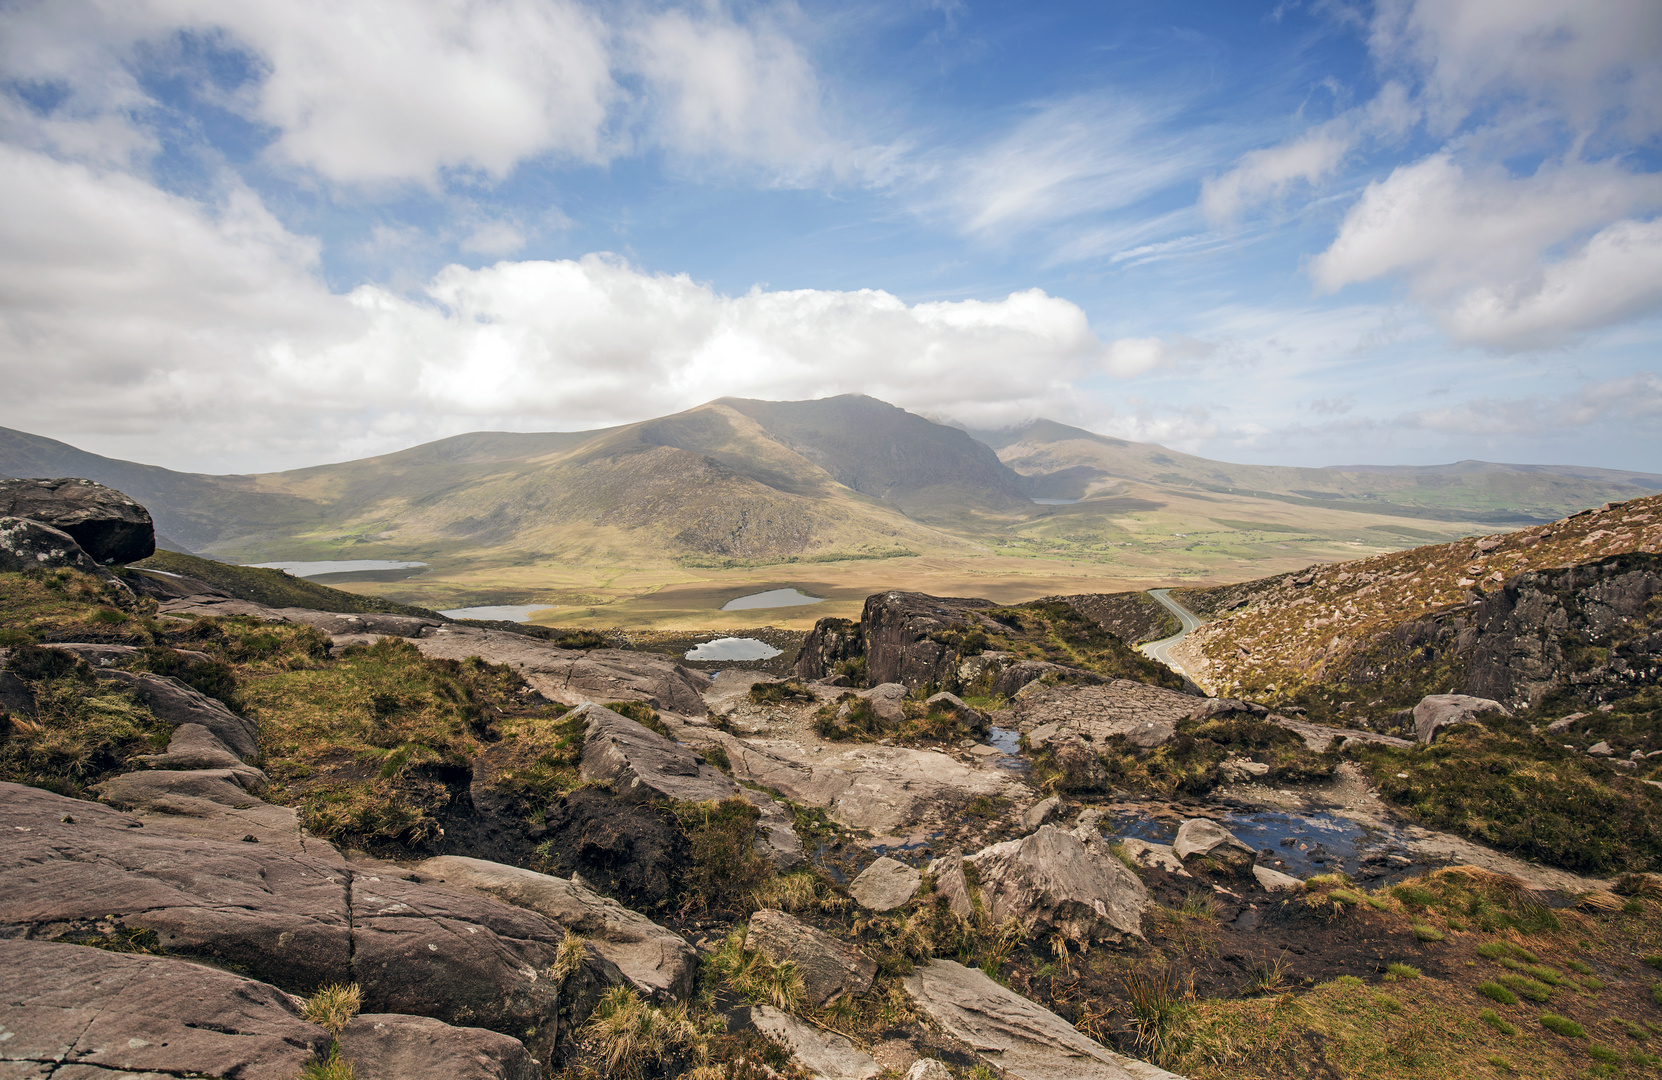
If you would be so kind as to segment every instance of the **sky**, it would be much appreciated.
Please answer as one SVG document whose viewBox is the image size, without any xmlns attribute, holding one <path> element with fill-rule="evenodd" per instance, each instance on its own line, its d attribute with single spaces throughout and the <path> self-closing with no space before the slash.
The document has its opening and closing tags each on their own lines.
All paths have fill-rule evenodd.
<svg viewBox="0 0 1662 1080">
<path fill-rule="evenodd" d="M 109 455 L 205 473 L 268 471 L 356 458 L 472 430 L 579 430 L 665 415 L 724 395 L 789 400 L 857 392 L 977 429 L 1042 417 L 1229 461 L 1300 465 L 1429 464 L 1470 458 L 1662 471 L 1662 5 L 1653 0 L 1457 0 L 982 3 L 960 0 L 758 3 L 534 0 L 0 0 L 0 423 Z"/>
</svg>

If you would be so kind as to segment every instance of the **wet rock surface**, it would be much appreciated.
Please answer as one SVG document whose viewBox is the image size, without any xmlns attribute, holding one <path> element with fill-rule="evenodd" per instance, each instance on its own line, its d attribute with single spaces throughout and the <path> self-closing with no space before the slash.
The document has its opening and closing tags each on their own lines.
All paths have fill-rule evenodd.
<svg viewBox="0 0 1662 1080">
<path fill-rule="evenodd" d="M 29 519 L 63 531 L 97 564 L 128 563 L 150 557 L 155 551 L 155 528 L 149 512 L 137 502 L 114 489 L 81 478 L 0 480 L 0 516 Z"/>
</svg>

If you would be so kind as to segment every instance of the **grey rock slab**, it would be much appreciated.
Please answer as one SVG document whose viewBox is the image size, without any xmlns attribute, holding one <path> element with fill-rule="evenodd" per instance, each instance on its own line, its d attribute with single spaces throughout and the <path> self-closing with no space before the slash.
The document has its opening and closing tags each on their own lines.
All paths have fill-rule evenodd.
<svg viewBox="0 0 1662 1080">
<path fill-rule="evenodd" d="M 338 1039 L 342 1056 L 353 1063 L 359 1077 L 404 1080 L 539 1080 L 543 1070 L 518 1039 L 482 1028 L 450 1025 L 430 1018 L 393 1014 L 361 1014 L 343 1029 Z"/>
<path fill-rule="evenodd" d="M 146 558 L 155 553 L 155 530 L 150 514 L 142 505 L 115 489 L 82 478 L 0 480 L 0 515 L 30 519 L 66 532 L 97 564 L 128 563 Z"/>
<path fill-rule="evenodd" d="M 254 602 L 231 597 L 221 593 L 191 595 L 161 602 L 158 608 L 159 614 L 183 617 L 248 617 L 267 622 L 285 622 L 290 621 L 274 609 Z"/>
<path fill-rule="evenodd" d="M 737 785 L 724 773 L 702 761 L 693 751 L 607 708 L 590 703 L 568 715 L 567 719 L 581 718 L 586 726 L 579 772 L 583 779 L 609 781 L 618 797 L 635 802 L 667 799 L 679 802 L 721 801 L 738 793 Z"/>
<path fill-rule="evenodd" d="M 1176 723 L 1195 711 L 1197 699 L 1192 695 L 1128 680 L 1115 680 L 1099 685 L 1029 685 L 1012 704 L 1016 726 L 1028 735 L 1028 743 L 1037 750 L 1055 739 L 1082 738 L 1098 746 L 1112 736 L 1122 735 L 1136 746 L 1155 747 L 1172 738 Z"/>
<path fill-rule="evenodd" d="M 1552 722 L 1547 725 L 1545 729 L 1548 733 L 1557 733 L 1567 730 L 1578 721 L 1585 718 L 1588 714 L 1580 712 L 1575 712 Z"/>
<path fill-rule="evenodd" d="M 1249 860 L 1256 852 L 1223 826 L 1207 818 L 1192 818 L 1184 821 L 1179 830 L 1172 846 L 1174 854 L 1185 863 L 1195 857 L 1205 856 L 1230 862 L 1239 861 L 1243 854 Z"/>
<path fill-rule="evenodd" d="M 1587 752 L 1589 755 L 1610 757 L 1615 753 L 1608 742 L 1601 740 L 1588 748 Z"/>
<path fill-rule="evenodd" d="M 738 792 L 760 812 L 756 845 L 758 852 L 769 858 L 778 872 L 786 872 L 802 865 L 806 860 L 805 850 L 795 828 L 793 815 L 769 794 L 742 787 Z"/>
<path fill-rule="evenodd" d="M 427 629 L 446 625 L 442 620 L 418 616 L 410 616 L 387 613 L 335 613 L 303 608 L 286 607 L 274 610 L 289 621 L 312 626 L 330 635 L 366 635 L 417 638 Z"/>
<path fill-rule="evenodd" d="M 1098 832 L 1082 829 L 1069 832 L 1047 824 L 1029 836 L 991 846 L 966 859 L 977 871 L 983 904 L 994 924 L 1016 919 L 1029 933 L 1056 932 L 1083 944 L 1141 937 L 1141 915 L 1148 902 L 1148 891 L 1139 878 L 1121 863 Z"/>
<path fill-rule="evenodd" d="M 507 665 L 518 671 L 531 686 L 550 700 L 572 705 L 627 700 L 645 701 L 657 709 L 693 716 L 702 716 L 706 710 L 702 694 L 712 686 L 709 678 L 678 663 L 648 654 L 612 649 L 572 650 L 520 634 L 451 625 L 439 628 L 413 642 L 425 656 L 461 660 L 475 655 L 490 663 Z"/>
<path fill-rule="evenodd" d="M 1485 713 L 1496 712 L 1509 716 L 1511 712 L 1501 702 L 1490 699 L 1460 694 L 1445 694 L 1424 696 L 1413 710 L 1416 738 L 1419 743 L 1430 743 L 1439 729 L 1455 724 L 1473 722 Z"/>
<path fill-rule="evenodd" d="M 967 968 L 952 961 L 936 959 L 915 969 L 902 983 L 910 996 L 948 1035 L 967 1045 L 977 1056 L 1015 1080 L 1183 1080 L 1177 1075 L 1119 1054 L 1086 1037 L 1057 1015 L 995 982 L 979 970 Z"/>
<path fill-rule="evenodd" d="M 1259 885 L 1269 892 L 1289 892 L 1298 891 L 1304 888 L 1304 882 L 1298 878 L 1264 866 L 1254 865 L 1252 872 Z"/>
<path fill-rule="evenodd" d="M 758 1006 L 750 1010 L 750 1022 L 759 1031 L 787 1047 L 796 1059 L 817 1080 L 871 1080 L 882 1072 L 875 1060 L 844 1037 L 818 1028 L 770 1006 Z"/>
<path fill-rule="evenodd" d="M 759 951 L 775 963 L 792 962 L 801 974 L 810 1003 L 817 1008 L 849 993 L 862 993 L 870 988 L 877 970 L 876 963 L 858 949 L 781 911 L 765 909 L 753 914 L 749 920 L 745 945 Z"/>
<path fill-rule="evenodd" d="M 1125 856 L 1138 865 L 1150 869 L 1160 869 L 1182 876 L 1190 876 L 1171 846 L 1152 843 L 1136 838 L 1125 838 L 1119 842 L 1120 849 Z"/>
<path fill-rule="evenodd" d="M 1310 750 L 1324 751 L 1336 737 L 1343 743 L 1370 743 L 1404 749 L 1414 745 L 1412 741 L 1365 730 L 1332 727 L 1273 714 L 1267 718 L 1272 722 L 1301 736 Z"/>
<path fill-rule="evenodd" d="M 45 643 L 44 647 L 52 648 L 72 653 L 87 661 L 93 667 L 105 666 L 137 656 L 142 651 L 138 647 L 109 643 L 73 643 Z M 213 662 L 208 654 L 192 650 L 177 650 L 180 655 L 197 662 Z"/>
<path fill-rule="evenodd" d="M 164 754 L 138 755 L 136 760 L 153 769 L 182 770 L 228 770 L 258 774 L 255 783 L 264 782 L 264 773 L 246 765 L 210 730 L 201 724 L 187 723 L 175 727 Z"/>
<path fill-rule="evenodd" d="M 0 969 L 5 970 L 5 992 L 0 997 L 0 1061 L 40 1061 L 89 1070 L 88 1076 L 149 1073 L 202 1075 L 250 1080 L 294 1080 L 307 1061 L 328 1049 L 329 1034 L 302 1019 L 292 998 L 272 986 L 228 972 L 168 957 L 126 955 L 76 945 L 0 939 Z M 60 1069 L 42 1075 L 72 1075 Z"/>
<path fill-rule="evenodd" d="M 202 694 L 178 680 L 153 674 L 100 669 L 95 672 L 99 679 L 110 681 L 129 689 L 159 718 L 176 727 L 183 724 L 197 724 L 209 730 L 233 753 L 244 760 L 252 760 L 258 753 L 256 723 L 235 714 L 221 702 Z"/>
<path fill-rule="evenodd" d="M 952 1070 L 940 1060 L 926 1058 L 915 1061 L 905 1075 L 904 1080 L 955 1080 Z"/>
<path fill-rule="evenodd" d="M 1023 814 L 1023 826 L 1030 831 L 1035 830 L 1057 818 L 1061 812 L 1062 802 L 1060 796 L 1053 795 L 1036 803 Z"/>
<path fill-rule="evenodd" d="M 1012 699 L 1023 693 L 1033 693 L 1029 688 L 1049 676 L 1052 682 L 1072 684 L 1097 685 L 1105 681 L 1100 675 L 1081 668 L 1044 661 L 1020 660 L 1001 667 L 993 677 L 991 683 L 993 693 Z"/>
<path fill-rule="evenodd" d="M 32 569 L 71 569 L 102 576 L 108 573 L 66 533 L 49 525 L 19 517 L 0 517 L 0 571 L 17 572 Z"/>
<path fill-rule="evenodd" d="M 599 954 L 612 962 L 635 989 L 655 998 L 683 999 L 690 993 L 697 966 L 696 950 L 677 934 L 573 881 L 484 860 L 455 856 L 441 856 L 419 863 L 414 870 L 424 879 L 483 892 L 505 903 L 533 911 L 588 939 Z"/>
<path fill-rule="evenodd" d="M 134 811 L 133 822 L 155 833 L 202 840 L 261 843 L 288 854 L 305 854 L 330 862 L 340 862 L 339 853 L 324 840 L 306 837 L 294 808 L 271 805 L 249 794 L 229 770 L 194 770 L 179 772 L 170 771 L 128 773 L 107 780 L 98 786 L 101 800 L 120 809 Z"/>
<path fill-rule="evenodd" d="M 879 912 L 892 910 L 909 902 L 916 893 L 921 883 L 921 875 L 918 870 L 887 856 L 881 856 L 852 881 L 849 887 L 854 898 L 862 907 Z"/>
<path fill-rule="evenodd" d="M 903 722 L 905 718 L 903 703 L 910 692 L 905 685 L 897 682 L 880 684 L 856 693 L 855 697 L 869 703 L 873 713 L 886 723 L 897 726 Z"/>
</svg>

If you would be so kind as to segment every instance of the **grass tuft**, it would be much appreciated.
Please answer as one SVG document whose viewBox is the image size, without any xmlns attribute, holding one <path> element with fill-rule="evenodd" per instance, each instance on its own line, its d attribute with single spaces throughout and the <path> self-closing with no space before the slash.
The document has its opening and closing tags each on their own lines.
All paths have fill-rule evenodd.
<svg viewBox="0 0 1662 1080">
<path fill-rule="evenodd" d="M 347 984 L 333 984 L 322 987 L 307 999 L 302 1009 L 302 1018 L 323 1028 L 336 1037 L 360 1012 L 362 1001 L 361 989 L 357 983 Z"/>
<path fill-rule="evenodd" d="M 1493 1009 L 1484 1009 L 1479 1014 L 1479 1019 L 1502 1033 L 1512 1037 L 1520 1032 L 1516 1026 L 1503 1018 Z"/>
<path fill-rule="evenodd" d="M 1556 1014 L 1547 1013 L 1540 1016 L 1540 1022 L 1542 1026 L 1561 1036 L 1568 1038 L 1586 1038 L 1586 1032 L 1577 1022 Z"/>
<path fill-rule="evenodd" d="M 1400 980 L 1418 979 L 1423 975 L 1420 969 L 1406 964 L 1394 962 L 1387 965 L 1386 971 L 1388 977 Z"/>
<path fill-rule="evenodd" d="M 1444 940 L 1446 935 L 1440 930 L 1428 924 L 1416 923 L 1411 926 L 1412 931 L 1417 939 L 1423 942 L 1439 942 Z"/>
<path fill-rule="evenodd" d="M 1519 1003 L 1519 997 L 1505 986 L 1493 981 L 1487 981 L 1479 984 L 1476 988 L 1478 992 L 1503 1005 L 1515 1005 Z"/>
</svg>

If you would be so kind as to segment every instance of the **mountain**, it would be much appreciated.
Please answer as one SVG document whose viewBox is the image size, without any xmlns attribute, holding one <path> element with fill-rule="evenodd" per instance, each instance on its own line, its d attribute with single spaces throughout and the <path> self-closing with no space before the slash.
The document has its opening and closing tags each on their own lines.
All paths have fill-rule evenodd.
<svg viewBox="0 0 1662 1080">
<path fill-rule="evenodd" d="M 1449 521 L 1536 524 L 1605 502 L 1620 502 L 1662 491 L 1662 475 L 1575 466 L 1518 465 L 1468 461 L 1432 466 L 1338 466 L 1307 468 L 1231 464 L 1188 455 L 1158 445 L 1129 442 L 1042 419 L 1014 429 L 971 433 L 997 452 L 999 459 L 1026 478 L 1029 491 L 1037 497 L 1080 499 L 1112 490 L 1121 480 L 1270 499 L 1304 506 Z"/>
</svg>

